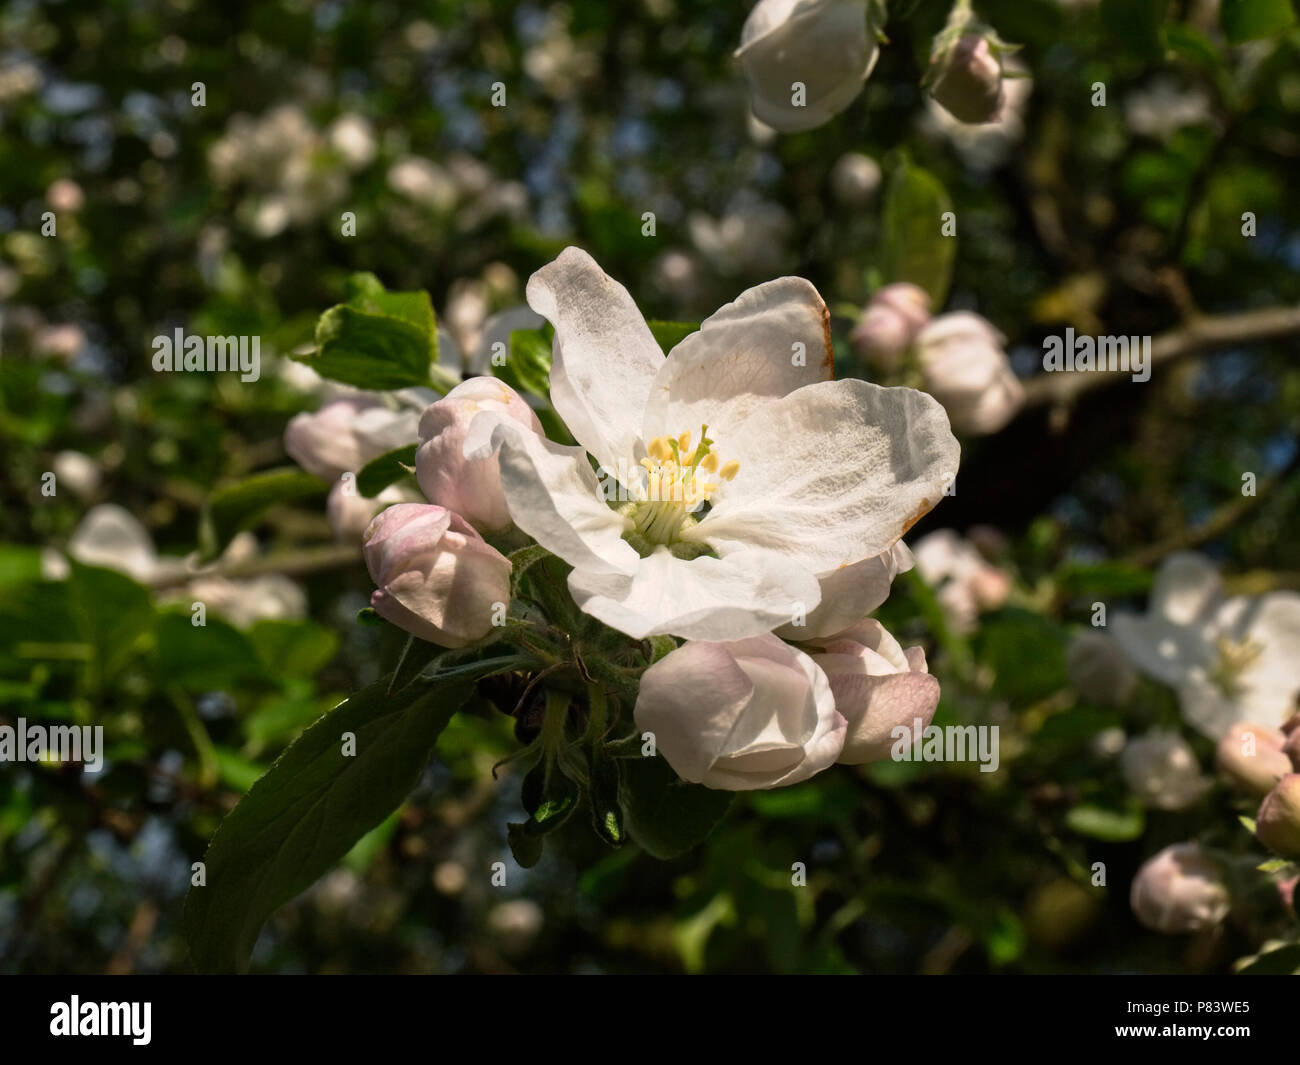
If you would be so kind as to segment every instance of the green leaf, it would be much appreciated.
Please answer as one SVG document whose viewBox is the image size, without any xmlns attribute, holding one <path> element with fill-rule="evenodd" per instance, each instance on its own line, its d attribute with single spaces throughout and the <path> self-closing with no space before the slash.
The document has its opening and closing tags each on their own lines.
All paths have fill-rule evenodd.
<svg viewBox="0 0 1300 1065">
<path fill-rule="evenodd" d="M 1055 577 L 1060 594 L 1070 596 L 1089 595 L 1101 600 L 1145 594 L 1150 589 L 1153 579 L 1150 569 L 1117 561 L 1109 561 L 1092 564 L 1067 563 L 1058 570 Z"/>
<path fill-rule="evenodd" d="M 1174 22 L 1166 25 L 1163 30 L 1164 40 L 1166 48 L 1191 63 L 1212 74 L 1220 70 L 1224 62 L 1219 51 L 1203 33 L 1185 24 Z"/>
<path fill-rule="evenodd" d="M 552 362 L 552 340 L 545 328 L 512 331 L 509 338 L 509 355 L 502 364 L 491 363 L 491 373 L 521 393 L 529 393 L 544 399 L 549 397 L 549 379 Z"/>
<path fill-rule="evenodd" d="M 210 498 L 205 508 L 200 530 L 200 561 L 208 561 L 220 554 L 236 533 L 255 524 L 266 511 L 276 504 L 324 498 L 328 486 L 312 475 L 296 467 L 286 467 L 256 474 L 242 481 L 217 489 Z"/>
<path fill-rule="evenodd" d="M 1288 28 L 1296 23 L 1296 15 L 1289 0 L 1222 0 L 1220 11 L 1220 24 L 1229 43 L 1236 44 L 1272 35 Z"/>
<path fill-rule="evenodd" d="M 648 324 L 654 338 L 666 355 L 687 336 L 699 330 L 701 324 L 697 322 L 685 322 L 650 320 Z"/>
<path fill-rule="evenodd" d="M 1123 809 L 1113 809 L 1085 803 L 1071 808 L 1066 815 L 1066 823 L 1075 833 L 1108 842 L 1124 842 L 1138 838 L 1144 830 L 1145 820 L 1142 809 L 1135 806 Z"/>
<path fill-rule="evenodd" d="M 242 723 L 243 734 L 247 741 L 246 752 L 256 754 L 269 745 L 295 734 L 320 718 L 338 703 L 338 697 L 307 695 L 287 696 L 278 694 L 265 698 Z"/>
<path fill-rule="evenodd" d="M 208 615 L 203 626 L 194 626 L 189 613 L 166 612 L 159 617 L 157 639 L 158 674 L 169 683 L 189 690 L 226 689 L 243 680 L 266 678 L 264 667 L 254 643 L 242 632 L 219 617 Z"/>
<path fill-rule="evenodd" d="M 194 963 L 200 971 L 245 971 L 261 925 L 274 910 L 298 894 L 343 857 L 363 835 L 382 822 L 412 790 L 443 727 L 473 689 L 470 679 L 422 689 L 407 689 L 393 698 L 386 695 L 387 677 L 354 695 L 307 730 L 254 785 L 220 825 L 205 855 L 206 886 L 192 886 L 185 904 L 184 929 Z M 355 755 L 343 754 L 343 733 L 355 735 Z"/>
<path fill-rule="evenodd" d="M 883 206 L 883 267 L 885 276 L 890 282 L 907 281 L 917 284 L 930 294 L 933 311 L 941 308 L 946 299 L 951 280 L 956 251 L 956 237 L 942 235 L 942 214 L 952 210 L 952 202 L 942 183 L 927 171 L 903 160 L 896 166 L 889 179 Z"/>
<path fill-rule="evenodd" d="M 280 676 L 313 676 L 333 659 L 338 650 L 340 640 L 338 634 L 326 627 L 310 621 L 298 621 L 279 619 L 264 619 L 255 623 L 249 631 L 249 638 L 268 673 Z"/>
<path fill-rule="evenodd" d="M 382 315 L 399 319 L 412 325 L 433 342 L 436 356 L 436 319 L 429 294 L 423 291 L 407 292 L 387 292 L 377 277 L 372 273 L 357 273 L 348 280 L 348 305 L 366 313 Z"/>
<path fill-rule="evenodd" d="M 388 452 L 373 459 L 362 468 L 356 478 L 356 489 L 359 495 L 368 498 L 376 497 L 385 489 L 394 483 L 409 475 L 415 464 L 415 456 L 419 444 L 412 443 Z"/>
<path fill-rule="evenodd" d="M 654 858 L 667 859 L 683 854 L 704 840 L 728 812 L 734 798 L 733 793 L 711 789 L 681 781 L 661 756 L 625 760 L 618 763 L 620 775 L 618 797 L 628 835 Z"/>
<path fill-rule="evenodd" d="M 348 305 L 339 305 L 325 312 L 318 323 L 315 337 L 316 353 L 298 358 L 324 377 L 370 390 L 389 390 L 429 384 L 429 366 L 434 360 L 434 343 L 416 327 L 402 319 L 360 311 Z"/>
<path fill-rule="evenodd" d="M 1163 51 L 1160 31 L 1170 0 L 1101 0 L 1099 11 L 1102 24 L 1108 32 L 1110 39 L 1136 54 L 1151 59 L 1162 59 Z"/>
<path fill-rule="evenodd" d="M 1255 819 L 1240 814 L 1238 818 L 1240 824 L 1249 832 L 1253 835 L 1257 832 L 1257 823 Z"/>
<path fill-rule="evenodd" d="M 8 544 L 0 545 L 0 586 L 41 580 L 41 548 Z"/>
<path fill-rule="evenodd" d="M 507 823 L 507 843 L 516 862 L 523 868 L 528 869 L 534 867 L 542 858 L 545 847 L 544 837 L 536 833 L 531 820 L 525 823 Z"/>
<path fill-rule="evenodd" d="M 93 647 L 100 678 L 108 677 L 115 673 L 133 651 L 137 642 L 153 627 L 155 616 L 150 591 L 128 577 L 114 570 L 92 567 L 73 561 L 71 565 L 69 595 L 71 614 L 78 634 L 83 641 Z"/>
<path fill-rule="evenodd" d="M 247 792 L 263 774 L 265 767 L 247 758 L 237 752 L 223 747 L 214 747 L 214 754 L 221 782 L 240 793 Z"/>
<path fill-rule="evenodd" d="M 397 664 L 389 680 L 388 693 L 391 694 L 402 689 L 418 678 L 425 669 L 442 655 L 447 653 L 447 649 L 409 635 Z"/>
</svg>

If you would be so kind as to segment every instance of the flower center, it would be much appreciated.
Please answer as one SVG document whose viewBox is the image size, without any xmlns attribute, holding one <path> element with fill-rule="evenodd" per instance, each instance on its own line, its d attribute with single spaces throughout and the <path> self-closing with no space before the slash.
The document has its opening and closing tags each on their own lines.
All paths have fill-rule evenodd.
<svg viewBox="0 0 1300 1065">
<path fill-rule="evenodd" d="M 1211 678 L 1227 697 L 1232 697 L 1240 693 L 1242 676 L 1259 657 L 1263 649 L 1260 644 L 1249 641 L 1236 642 L 1220 635 L 1216 642 L 1218 657 L 1215 667 L 1211 673 Z"/>
<path fill-rule="evenodd" d="M 707 502 L 722 480 L 731 481 L 739 470 L 739 462 L 734 460 L 721 464 L 703 425 L 699 444 L 692 449 L 690 432 L 685 432 L 677 437 L 657 437 L 647 444 L 648 456 L 640 461 L 647 474 L 644 484 L 639 486 L 630 513 L 637 533 L 652 545 L 671 545 L 679 541 L 682 529 L 693 522 L 690 515 Z"/>
</svg>

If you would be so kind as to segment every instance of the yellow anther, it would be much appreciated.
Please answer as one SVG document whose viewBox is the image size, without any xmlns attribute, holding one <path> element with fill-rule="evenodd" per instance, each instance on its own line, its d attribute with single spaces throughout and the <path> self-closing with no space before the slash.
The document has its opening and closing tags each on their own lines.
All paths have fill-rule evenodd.
<svg viewBox="0 0 1300 1065">
<path fill-rule="evenodd" d="M 680 452 L 685 454 L 690 447 L 691 434 L 688 430 L 679 436 L 677 441 Z"/>
<path fill-rule="evenodd" d="M 716 453 L 709 452 L 701 461 L 700 465 L 705 471 L 713 472 L 717 470 L 718 466 L 718 459 Z"/>
<path fill-rule="evenodd" d="M 718 472 L 718 476 L 724 480 L 731 481 L 738 473 L 740 465 L 738 460 L 730 460 L 724 464 Z"/>
<path fill-rule="evenodd" d="M 666 461 L 670 456 L 668 441 L 663 437 L 657 437 L 650 441 L 647 449 L 650 456 L 660 462 Z"/>
</svg>

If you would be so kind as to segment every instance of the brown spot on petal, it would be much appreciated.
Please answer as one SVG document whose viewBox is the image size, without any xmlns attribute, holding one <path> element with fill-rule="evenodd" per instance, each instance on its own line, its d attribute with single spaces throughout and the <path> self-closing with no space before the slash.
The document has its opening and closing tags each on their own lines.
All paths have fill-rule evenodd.
<svg viewBox="0 0 1300 1065">
<path fill-rule="evenodd" d="M 830 326 L 830 314 L 829 309 L 824 302 L 819 300 L 821 304 L 821 321 L 825 351 L 825 356 L 822 364 L 828 380 L 834 380 L 834 357 Z"/>
<path fill-rule="evenodd" d="M 923 499 L 920 506 L 913 516 L 904 523 L 902 532 L 905 534 L 923 517 L 936 505 L 927 499 Z"/>
</svg>

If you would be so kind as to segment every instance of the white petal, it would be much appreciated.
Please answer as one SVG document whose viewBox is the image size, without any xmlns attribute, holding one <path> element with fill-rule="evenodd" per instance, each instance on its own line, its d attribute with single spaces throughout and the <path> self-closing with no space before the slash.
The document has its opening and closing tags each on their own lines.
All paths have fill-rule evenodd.
<svg viewBox="0 0 1300 1065">
<path fill-rule="evenodd" d="M 661 547 L 640 562 L 632 576 L 608 575 L 577 567 L 569 577 L 569 588 L 580 608 L 606 624 L 637 639 L 661 633 L 709 641 L 737 640 L 764 633 L 790 620 L 795 612 L 815 605 L 820 594 L 815 578 L 808 572 L 767 551 L 742 551 L 717 560 L 706 555 L 689 561 L 677 558 Z"/>
<path fill-rule="evenodd" d="M 795 389 L 834 378 L 828 310 L 814 287 L 804 279 L 787 276 L 750 289 L 703 321 L 701 328 L 674 347 L 654 380 L 642 432 L 644 440 L 691 431 L 692 436 L 706 423 L 722 457 L 726 457 L 726 432 L 739 425 L 762 399 L 783 397 Z"/>
<path fill-rule="evenodd" d="M 1223 595 L 1222 582 L 1214 565 L 1202 555 L 1188 552 L 1171 554 L 1161 565 L 1150 598 L 1149 611 L 1152 616 L 1159 616 L 1176 625 L 1187 625 L 1206 620 L 1218 609 Z"/>
<path fill-rule="evenodd" d="M 908 388 L 883 388 L 856 379 L 810 385 L 781 399 L 762 404 L 728 440 L 740 467 L 736 476 L 713 496 L 713 509 L 683 537 L 710 543 L 721 555 L 748 545 L 771 549 L 801 563 L 814 573 L 826 573 L 884 552 L 937 503 L 957 472 L 960 451 L 942 407 L 932 397 Z"/>
<path fill-rule="evenodd" d="M 827 637 L 840 632 L 882 605 L 888 597 L 895 577 L 913 568 L 912 552 L 900 541 L 889 550 L 879 555 L 838 569 L 820 577 L 821 603 L 805 618 L 803 626 L 789 625 L 776 630 L 779 636 L 798 641 Z"/>
<path fill-rule="evenodd" d="M 1206 666 L 1214 656 L 1209 626 L 1172 625 L 1160 617 L 1145 617 L 1119 612 L 1110 617 L 1110 626 L 1118 647 L 1139 670 L 1164 683 L 1173 686 L 1180 684 L 1192 669 Z"/>
<path fill-rule="evenodd" d="M 163 566 L 158 557 L 150 534 L 141 522 L 126 509 L 116 504 L 99 504 L 89 510 L 75 529 L 68 543 L 68 554 L 84 565 L 114 569 L 142 582 L 148 582 L 163 571 L 174 572 L 175 566 Z"/>
<path fill-rule="evenodd" d="M 1264 720 L 1253 712 L 1248 713 L 1209 679 L 1204 670 L 1195 668 L 1178 687 L 1180 706 L 1184 719 L 1204 735 L 1214 740 L 1222 738 L 1234 724 L 1248 719 L 1263 724 L 1275 725 L 1280 723 L 1280 719 Z"/>
<path fill-rule="evenodd" d="M 501 483 L 511 518 L 517 526 L 543 546 L 576 567 L 605 574 L 630 574 L 637 571 L 639 556 L 621 536 L 632 524 L 604 503 L 601 488 L 582 448 L 564 446 L 546 439 L 504 415 L 485 410 L 474 418 L 463 449 L 466 459 L 483 459 L 498 449 Z"/>
<path fill-rule="evenodd" d="M 576 440 L 610 470 L 635 459 L 634 455 L 652 383 L 665 358 L 626 288 L 606 275 L 586 251 L 570 246 L 554 261 L 533 274 L 527 285 L 528 304 L 554 325 L 553 364 L 550 379 L 552 404 Z"/>
<path fill-rule="evenodd" d="M 1233 637 L 1258 648 L 1258 655 L 1240 677 L 1242 692 L 1238 699 L 1246 719 L 1280 726 L 1293 712 L 1296 696 L 1300 688 L 1300 595 L 1286 591 L 1270 593 L 1252 601 L 1240 620 L 1241 634 L 1231 633 Z"/>
</svg>

